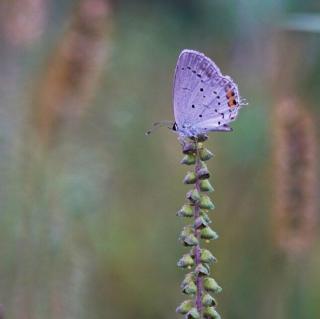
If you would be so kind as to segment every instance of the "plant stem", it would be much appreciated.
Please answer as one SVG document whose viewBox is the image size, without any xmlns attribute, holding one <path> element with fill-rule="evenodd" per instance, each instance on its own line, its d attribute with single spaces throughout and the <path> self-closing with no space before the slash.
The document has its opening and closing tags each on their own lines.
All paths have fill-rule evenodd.
<svg viewBox="0 0 320 319">
<path fill-rule="evenodd" d="M 196 306 L 199 313 L 200 314 L 201 314 L 202 308 L 202 278 L 198 275 L 197 274 L 196 283 L 197 290 L 196 299 Z M 196 245 L 195 250 L 195 267 L 197 267 L 200 263 L 200 257 L 201 251 L 200 244 L 200 233 L 199 229 L 195 228 L 195 235 L 199 242 L 199 244 Z M 198 172 L 201 167 L 200 162 L 198 144 L 198 142 L 196 142 L 196 158 L 195 173 L 197 177 L 198 173 Z M 196 220 L 200 215 L 200 206 L 198 201 L 195 205 L 194 210 L 194 219 Z M 195 184 L 196 189 L 200 194 L 200 183 L 198 177 Z"/>
</svg>

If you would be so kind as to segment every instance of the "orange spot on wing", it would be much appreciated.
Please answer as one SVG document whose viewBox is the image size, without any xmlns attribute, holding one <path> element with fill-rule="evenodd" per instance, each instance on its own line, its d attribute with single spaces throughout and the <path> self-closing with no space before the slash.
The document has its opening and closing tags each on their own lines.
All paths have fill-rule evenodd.
<svg viewBox="0 0 320 319">
<path fill-rule="evenodd" d="M 232 98 L 229 98 L 228 102 L 228 106 L 231 108 L 237 105 L 237 102 L 234 96 L 230 97 Z"/>
</svg>

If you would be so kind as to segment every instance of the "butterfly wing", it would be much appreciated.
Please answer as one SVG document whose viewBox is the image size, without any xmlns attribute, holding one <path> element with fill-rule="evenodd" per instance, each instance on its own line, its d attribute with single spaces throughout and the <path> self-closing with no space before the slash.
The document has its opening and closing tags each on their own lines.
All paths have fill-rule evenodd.
<svg viewBox="0 0 320 319">
<path fill-rule="evenodd" d="M 234 120 L 237 116 L 240 105 L 240 99 L 237 86 L 230 77 L 222 75 L 219 69 L 213 61 L 200 52 L 189 50 L 183 50 L 179 56 L 176 68 L 174 80 L 173 98 L 174 104 L 174 115 L 178 128 L 186 127 L 190 127 L 201 133 L 208 131 L 230 130 L 227 124 Z"/>
</svg>

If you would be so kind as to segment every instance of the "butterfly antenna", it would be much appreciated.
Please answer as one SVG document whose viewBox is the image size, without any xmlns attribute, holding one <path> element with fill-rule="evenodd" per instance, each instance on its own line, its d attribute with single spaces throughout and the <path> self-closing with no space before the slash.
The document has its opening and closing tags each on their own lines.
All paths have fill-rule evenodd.
<svg viewBox="0 0 320 319">
<path fill-rule="evenodd" d="M 240 98 L 240 104 L 239 102 L 240 106 L 247 106 L 249 104 L 245 98 Z"/>
<path fill-rule="evenodd" d="M 155 130 L 160 127 L 167 127 L 168 129 L 172 129 L 174 124 L 172 121 L 162 121 L 158 122 L 154 122 L 153 124 L 153 127 L 145 133 L 145 135 L 149 135 Z"/>
</svg>

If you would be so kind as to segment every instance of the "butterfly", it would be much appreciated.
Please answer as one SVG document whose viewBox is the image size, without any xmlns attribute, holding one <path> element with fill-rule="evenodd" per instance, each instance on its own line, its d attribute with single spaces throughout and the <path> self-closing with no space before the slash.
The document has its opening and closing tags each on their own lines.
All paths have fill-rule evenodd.
<svg viewBox="0 0 320 319">
<path fill-rule="evenodd" d="M 238 87 L 230 77 L 223 75 L 216 64 L 202 53 L 193 50 L 185 49 L 180 53 L 175 70 L 173 88 L 173 104 L 175 121 L 171 128 L 175 131 L 182 137 L 196 137 L 200 135 L 204 135 L 209 132 L 218 131 L 232 131 L 232 129 L 228 124 L 236 119 L 240 108 L 247 104 L 240 97 Z M 153 124 L 156 126 L 164 124 L 168 124 L 168 122 L 159 122 Z"/>
</svg>

